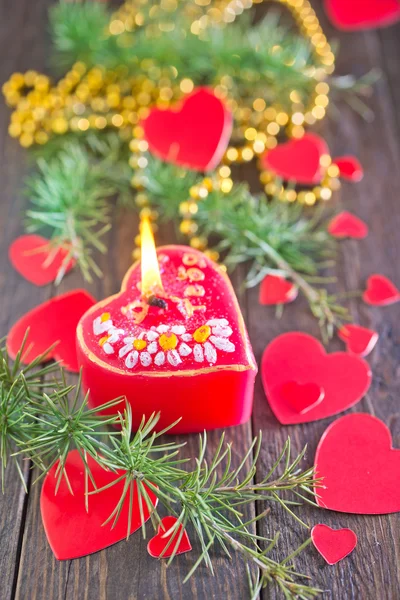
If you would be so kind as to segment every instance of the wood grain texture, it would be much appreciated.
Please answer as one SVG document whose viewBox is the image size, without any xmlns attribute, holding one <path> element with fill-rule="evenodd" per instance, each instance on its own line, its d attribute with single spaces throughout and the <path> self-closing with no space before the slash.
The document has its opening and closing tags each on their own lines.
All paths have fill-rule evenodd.
<svg viewBox="0 0 400 600">
<path fill-rule="evenodd" d="M 106 550 L 80 560 L 61 562 L 55 560 L 46 540 L 40 516 L 40 485 L 31 486 L 26 497 L 14 469 L 10 468 L 7 474 L 5 495 L 0 497 L 0 564 L 3 577 L 0 599 L 39 600 L 113 600 L 121 598 L 132 600 L 242 599 L 247 597 L 247 582 L 242 562 L 236 558 L 229 562 L 221 556 L 216 557 L 216 574 L 214 578 L 203 568 L 183 587 L 182 579 L 198 555 L 198 547 L 193 539 L 194 552 L 178 557 L 168 569 L 163 561 L 155 561 L 146 553 L 146 543 L 139 534 Z M 362 289 L 370 272 L 381 272 L 400 284 L 400 270 L 398 266 L 400 215 L 398 207 L 400 144 L 400 79 L 398 73 L 398 57 L 400 53 L 400 26 L 377 32 L 340 34 L 329 25 L 315 0 L 315 5 L 327 35 L 341 40 L 336 72 L 360 75 L 373 67 L 381 67 L 383 74 L 369 103 L 375 114 L 375 122 L 366 124 L 344 103 L 340 104 L 340 121 L 325 120 L 319 129 L 328 140 L 333 156 L 352 152 L 359 157 L 366 171 L 365 179 L 358 185 L 345 184 L 335 202 L 365 219 L 371 228 L 367 240 L 342 242 L 337 269 L 339 291 Z M 21 182 L 27 171 L 25 153 L 7 134 L 9 112 L 1 103 L 0 112 L 0 335 L 4 334 L 20 315 L 49 297 L 77 287 L 84 287 L 99 299 L 116 292 L 131 261 L 131 251 L 138 222 L 134 216 L 115 210 L 113 227 L 108 235 L 109 253 L 100 259 L 105 278 L 87 286 L 77 271 L 70 274 L 60 287 L 35 288 L 13 271 L 7 259 L 8 245 L 22 230 L 20 215 L 25 203 L 20 193 Z M 294 510 L 311 525 L 320 521 L 334 527 L 351 527 L 358 534 L 359 544 L 354 553 L 336 566 L 330 568 L 311 547 L 295 560 L 298 569 L 310 575 L 317 586 L 330 591 L 333 600 L 397 600 L 400 596 L 400 515 L 369 517 L 338 514 L 306 506 Z M 369 360 L 375 376 L 367 397 L 351 410 L 369 412 L 384 420 L 392 431 L 394 447 L 400 447 L 400 414 L 397 383 L 400 360 L 399 305 L 380 309 L 366 306 L 357 298 L 349 301 L 354 321 L 378 329 L 381 339 Z M 44 68 L 46 11 L 52 0 L 21 0 L 11 3 L 0 0 L 0 82 L 4 81 L 15 69 Z M 227 431 L 227 439 L 234 442 L 234 460 L 238 461 L 253 436 L 261 429 L 264 441 L 260 474 L 272 464 L 289 434 L 294 452 L 309 444 L 303 467 L 312 465 L 317 442 L 333 418 L 310 424 L 281 427 L 270 411 L 258 377 L 256 386 L 255 409 L 251 423 Z M 244 292 L 241 286 L 242 274 L 239 270 L 233 277 L 258 362 L 266 345 L 277 335 L 285 331 L 300 330 L 318 335 L 318 328 L 301 299 L 286 308 L 282 320 L 276 320 L 273 309 L 258 305 L 258 289 Z M 275 557 L 285 557 L 308 537 L 307 531 L 276 506 L 258 530 L 267 537 L 279 529 L 282 533 Z M 194 457 L 198 446 L 196 436 L 179 436 L 186 441 L 185 456 Z M 248 165 L 238 170 L 240 175 L 258 189 L 256 172 Z M 160 230 L 159 243 L 173 242 L 172 227 Z M 276 590 L 266 589 L 261 596 L 266 599 L 282 598 Z M 210 452 L 214 448 L 220 432 L 209 434 Z M 334 339 L 329 350 L 342 349 L 342 343 Z M 249 509 L 251 514 L 265 508 L 261 505 Z"/>
</svg>

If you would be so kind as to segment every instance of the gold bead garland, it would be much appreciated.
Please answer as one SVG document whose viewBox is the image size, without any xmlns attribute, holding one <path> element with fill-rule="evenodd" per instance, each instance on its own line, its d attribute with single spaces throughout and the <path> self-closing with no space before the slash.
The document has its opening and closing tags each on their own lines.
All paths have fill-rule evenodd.
<svg viewBox="0 0 400 600">
<path fill-rule="evenodd" d="M 155 228 L 157 213 L 150 209 L 145 189 L 144 170 L 147 165 L 147 146 L 139 122 L 146 117 L 151 106 L 166 107 L 194 89 L 194 83 L 188 78 L 181 79 L 175 66 L 161 69 L 150 58 L 140 61 L 141 76 L 132 77 L 124 66 L 111 70 L 96 66 L 89 69 L 80 61 L 53 87 L 48 77 L 32 70 L 23 73 L 14 73 L 2 88 L 7 102 L 14 110 L 8 132 L 26 148 L 34 144 L 44 144 L 54 135 L 63 135 L 69 131 L 78 132 L 116 128 L 130 143 L 131 154 L 130 164 L 135 170 L 131 183 L 136 192 L 136 202 L 142 213 L 148 214 Z M 226 74 L 215 86 L 215 93 L 224 99 L 234 114 L 234 128 L 232 140 L 217 171 L 190 190 L 189 198 L 180 204 L 180 231 L 189 237 L 191 246 L 206 251 L 207 240 L 197 235 L 196 215 L 199 202 L 216 188 L 228 194 L 233 186 L 230 164 L 250 161 L 277 145 L 278 136 L 284 131 L 289 137 L 301 138 L 305 127 L 323 118 L 328 104 L 329 85 L 323 80 L 334 70 L 334 56 L 312 8 L 308 0 L 277 0 L 289 10 L 300 32 L 309 42 L 316 66 L 308 67 L 308 74 L 314 87 L 309 105 L 305 105 L 299 92 L 295 88 L 289 93 L 290 111 L 277 103 L 270 107 L 262 97 L 234 100 L 230 95 L 233 86 L 232 79 Z M 264 0 L 194 0 L 162 0 L 148 10 L 146 0 L 127 0 L 111 18 L 107 34 L 118 37 L 118 42 L 123 46 L 131 43 L 125 35 L 140 27 L 144 27 L 148 36 L 158 36 L 174 29 L 174 12 L 180 7 L 192 19 L 191 32 L 201 37 L 208 27 L 222 27 L 232 22 L 244 11 Z M 311 190 L 297 191 L 283 186 L 273 173 L 261 169 L 260 178 L 266 192 L 288 202 L 298 201 L 310 206 L 318 199 L 327 200 L 339 185 L 337 167 L 332 164 L 329 156 L 322 157 L 324 173 L 322 183 Z M 215 260 L 219 257 L 215 252 L 211 257 Z"/>
</svg>

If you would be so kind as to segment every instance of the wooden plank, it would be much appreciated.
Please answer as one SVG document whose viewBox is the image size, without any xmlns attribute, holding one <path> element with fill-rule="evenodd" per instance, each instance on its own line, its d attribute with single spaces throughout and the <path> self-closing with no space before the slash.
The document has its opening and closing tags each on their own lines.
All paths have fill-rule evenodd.
<svg viewBox="0 0 400 600">
<path fill-rule="evenodd" d="M 376 87 L 371 103 L 376 116 L 372 124 L 365 123 L 346 105 L 340 104 L 340 122 L 324 121 L 319 130 L 328 140 L 333 156 L 352 152 L 360 158 L 366 173 L 364 180 L 358 185 L 344 184 L 336 202 L 337 206 L 350 210 L 368 222 L 371 234 L 362 242 L 346 241 L 341 244 L 337 272 L 338 282 L 337 289 L 341 291 L 363 289 L 366 278 L 373 272 L 381 272 L 399 283 L 400 272 L 396 258 L 400 252 L 398 196 L 400 181 L 397 165 L 400 157 L 394 114 L 399 105 L 393 106 L 384 77 Z M 311 525 L 323 522 L 335 528 L 350 527 L 356 532 L 359 542 L 356 551 L 344 561 L 330 568 L 311 546 L 295 561 L 298 570 L 311 576 L 314 584 L 330 592 L 331 597 L 346 600 L 373 598 L 397 599 L 400 587 L 399 568 L 400 545 L 397 532 L 400 526 L 400 515 L 376 516 L 354 516 L 324 511 L 306 506 L 295 511 Z M 399 361 L 398 305 L 385 309 L 368 307 L 358 298 L 348 302 L 355 322 L 374 328 L 381 334 L 378 346 L 369 359 L 374 375 L 373 384 L 368 394 L 351 412 L 368 412 L 381 418 L 392 431 L 394 447 L 400 447 L 400 425 L 396 377 Z M 295 453 L 308 443 L 307 457 L 304 466 L 312 466 L 318 441 L 326 428 L 335 418 L 304 425 L 281 427 L 272 414 L 259 381 L 257 383 L 253 427 L 262 429 L 264 435 L 263 460 L 266 467 L 277 454 L 289 435 Z M 273 309 L 258 306 L 256 289 L 249 292 L 249 332 L 258 363 L 266 345 L 280 333 L 299 329 L 318 336 L 317 328 L 301 300 L 286 308 L 281 322 L 275 319 Z M 340 50 L 336 72 L 361 74 L 383 63 L 378 33 L 337 34 L 323 18 L 323 27 L 329 37 L 339 38 Z M 271 523 L 259 529 L 265 535 L 278 528 L 282 534 L 278 556 L 284 557 L 305 540 L 308 534 L 279 507 L 272 511 Z M 390 86 L 399 86 L 394 67 L 386 72 Z M 267 589 L 262 598 L 274 599 L 282 596 Z M 329 346 L 330 351 L 344 348 L 338 340 L 333 340 Z M 392 42 L 399 33 L 398 27 L 393 33 Z M 386 38 L 386 31 L 380 35 Z"/>
<path fill-rule="evenodd" d="M 21 182 L 26 174 L 25 153 L 19 146 L 17 142 L 8 136 L 9 110 L 2 101 L 0 105 L 0 179 L 1 183 L 0 202 L 0 337 L 4 336 L 15 321 L 28 310 L 48 298 L 49 290 L 35 287 L 22 279 L 13 269 L 8 260 L 8 249 L 10 244 L 22 231 L 21 214 L 26 201 L 21 195 Z M 31 43 L 37 36 L 43 21 L 43 14 L 50 1 L 42 0 L 32 3 L 28 0 L 23 0 L 10 6 L 1 5 L 0 32 L 0 53 L 2 57 L 0 68 L 0 82 L 5 82 L 13 71 L 31 68 L 42 69 L 44 64 L 44 48 L 42 44 Z M 2 574 L 1 597 L 5 600 L 12 598 L 16 580 L 21 540 L 20 534 L 24 525 L 27 498 L 15 467 L 11 462 L 6 473 L 4 485 L 5 493 L 0 495 L 0 567 Z M 29 487 L 28 464 L 25 463 L 24 474 Z M 34 23 L 40 24 L 36 30 Z"/>
</svg>

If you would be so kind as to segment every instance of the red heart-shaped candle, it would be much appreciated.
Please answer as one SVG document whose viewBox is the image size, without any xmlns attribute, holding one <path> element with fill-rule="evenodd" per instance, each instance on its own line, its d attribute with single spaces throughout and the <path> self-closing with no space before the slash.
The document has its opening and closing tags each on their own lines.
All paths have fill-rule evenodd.
<svg viewBox="0 0 400 600">
<path fill-rule="evenodd" d="M 398 0 L 350 0 L 325 0 L 325 8 L 328 16 L 334 25 L 339 29 L 350 31 L 388 26 L 396 22 L 400 19 L 400 5 Z"/>
<path fill-rule="evenodd" d="M 264 390 L 272 410 L 279 421 L 284 424 L 302 423 L 322 419 L 336 414 L 356 404 L 365 394 L 369 388 L 372 376 L 368 363 L 359 357 L 343 352 L 327 354 L 322 344 L 310 335 L 298 332 L 291 332 L 277 337 L 268 345 L 263 355 L 261 368 Z M 315 390 L 320 389 L 319 399 L 315 391 L 312 399 L 314 406 L 307 405 L 306 399 L 301 405 L 304 409 L 299 411 L 299 405 L 295 406 L 292 398 L 288 398 L 285 388 L 291 382 L 301 385 L 307 384 L 308 388 L 297 388 L 310 393 L 310 384 L 314 384 Z"/>
<path fill-rule="evenodd" d="M 172 516 L 168 516 L 163 518 L 159 527 L 157 535 L 152 538 L 148 543 L 147 548 L 150 555 L 155 558 L 168 558 L 174 553 L 177 555 L 191 551 L 192 547 L 188 536 L 186 530 L 182 531 L 182 524 L 178 528 L 178 533 L 174 532 L 165 537 L 165 534 L 174 526 L 177 521 L 177 518 Z M 175 545 L 180 537 L 179 545 L 177 549 L 175 549 Z"/>
<path fill-rule="evenodd" d="M 42 519 L 48 541 L 57 559 L 64 560 L 78 558 L 101 550 L 126 538 L 127 533 L 129 506 L 129 494 L 127 495 L 118 519 L 113 528 L 111 523 L 103 525 L 118 504 L 124 487 L 123 480 L 107 489 L 88 497 L 88 513 L 86 509 L 85 495 L 86 487 L 84 466 L 78 450 L 73 450 L 67 456 L 66 469 L 73 492 L 72 495 L 64 478 L 56 492 L 58 477 L 56 472 L 58 463 L 54 465 L 46 476 L 42 486 L 40 503 Z M 122 471 L 113 473 L 104 469 L 89 455 L 87 461 L 98 490 L 109 484 L 121 475 Z M 141 527 L 141 517 L 136 482 L 134 486 L 131 534 Z M 150 516 L 146 501 L 142 499 L 143 516 L 146 522 Z M 153 492 L 146 486 L 151 503 L 156 507 L 157 499 Z M 95 490 L 89 477 L 87 483 L 88 492 Z"/>
<path fill-rule="evenodd" d="M 170 109 L 153 108 L 142 124 L 145 138 L 149 145 L 150 152 L 161 159 L 193 170 L 206 171 L 214 169 L 222 159 L 230 138 L 232 130 L 232 116 L 223 101 L 207 88 L 199 88 Z"/>
<path fill-rule="evenodd" d="M 323 434 L 316 451 L 315 464 L 317 478 L 323 477 L 323 487 L 318 488 L 317 502 L 319 506 L 335 511 L 359 514 L 386 514 L 400 511 L 400 495 L 399 491 L 400 471 L 400 450 L 392 448 L 392 444 L 390 431 L 382 421 L 368 414 L 354 413 L 343 417 L 332 423 Z"/>
<path fill-rule="evenodd" d="M 59 273 L 61 269 L 66 273 L 72 269 L 75 263 L 72 259 L 67 260 L 69 250 L 62 248 L 55 250 L 51 248 L 50 241 L 38 235 L 23 235 L 16 239 L 11 245 L 9 249 L 9 258 L 14 268 L 28 281 L 38 286 L 43 286 L 54 281 Z"/>
<path fill-rule="evenodd" d="M 174 427 L 173 432 L 191 432 L 243 423 L 251 416 L 254 382 L 257 369 L 244 323 L 234 291 L 226 274 L 203 254 L 185 246 L 166 246 L 158 250 L 158 259 L 167 304 L 166 308 L 151 306 L 141 323 L 135 323 L 135 311 L 140 310 L 141 294 L 139 290 L 141 277 L 140 264 L 135 264 L 127 273 L 120 293 L 99 303 L 85 314 L 78 327 L 78 347 L 79 361 L 83 369 L 83 384 L 90 392 L 90 402 L 94 407 L 120 395 L 126 396 L 131 405 L 134 427 L 139 424 L 144 414 L 148 416 L 154 411 L 162 413 L 157 427 L 164 428 L 182 416 L 181 422 Z"/>
<path fill-rule="evenodd" d="M 289 303 L 295 300 L 298 294 L 298 288 L 293 283 L 288 281 L 284 277 L 268 274 L 261 283 L 259 301 L 263 305 L 272 305 Z"/>
<path fill-rule="evenodd" d="M 379 336 L 377 332 L 354 324 L 346 324 L 341 327 L 338 332 L 339 338 L 343 340 L 346 344 L 348 351 L 354 354 L 365 357 L 373 350 L 378 340 Z"/>
<path fill-rule="evenodd" d="M 335 530 L 324 524 L 316 524 L 311 531 L 311 538 L 315 547 L 329 565 L 333 565 L 335 564 L 350 554 L 355 548 L 357 544 L 357 536 L 351 529 L 345 528 Z"/>
<path fill-rule="evenodd" d="M 22 357 L 22 361 L 25 365 L 45 352 L 54 344 L 57 345 L 46 355 L 46 360 L 52 359 L 61 361 L 63 367 L 73 372 L 79 372 L 76 348 L 76 330 L 79 320 L 86 311 L 96 303 L 95 299 L 84 290 L 78 289 L 58 296 L 41 304 L 24 315 L 12 326 L 7 338 L 7 350 L 11 358 L 15 359 L 29 327 L 29 332 L 25 347 L 25 351 Z"/>
<path fill-rule="evenodd" d="M 343 156 L 335 158 L 333 162 L 339 169 L 341 178 L 350 181 L 354 182 L 358 182 L 362 180 L 364 174 L 363 169 L 360 163 L 356 157 L 352 156 Z"/>
<path fill-rule="evenodd" d="M 326 143 L 322 138 L 315 134 L 307 133 L 300 139 L 292 139 L 289 141 L 278 145 L 274 148 L 265 153 L 261 160 L 262 168 L 272 171 L 279 177 L 285 180 L 292 180 L 300 184 L 311 185 L 318 183 L 322 180 L 323 174 L 323 170 L 320 163 L 321 156 L 325 155 L 329 155 L 329 149 Z"/>
<path fill-rule="evenodd" d="M 363 299 L 366 303 L 377 306 L 384 306 L 392 304 L 400 300 L 400 292 L 397 288 L 391 281 L 391 280 L 384 276 L 379 274 L 374 274 L 369 277 L 367 281 L 367 287 L 363 295 Z"/>
<path fill-rule="evenodd" d="M 328 231 L 332 236 L 340 238 L 347 237 L 357 239 L 364 239 L 368 234 L 368 227 L 364 221 L 347 211 L 342 211 L 329 222 Z"/>
</svg>

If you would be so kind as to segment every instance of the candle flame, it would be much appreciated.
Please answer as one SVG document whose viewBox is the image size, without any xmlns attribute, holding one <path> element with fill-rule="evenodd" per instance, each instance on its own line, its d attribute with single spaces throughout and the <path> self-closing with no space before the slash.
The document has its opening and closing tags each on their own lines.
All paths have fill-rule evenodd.
<svg viewBox="0 0 400 600">
<path fill-rule="evenodd" d="M 154 294 L 163 290 L 158 261 L 157 256 L 155 243 L 153 234 L 148 217 L 143 217 L 141 224 L 141 288 L 142 296 L 146 298 Z"/>
</svg>

